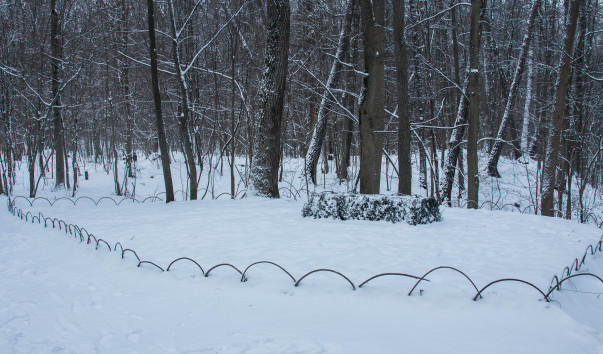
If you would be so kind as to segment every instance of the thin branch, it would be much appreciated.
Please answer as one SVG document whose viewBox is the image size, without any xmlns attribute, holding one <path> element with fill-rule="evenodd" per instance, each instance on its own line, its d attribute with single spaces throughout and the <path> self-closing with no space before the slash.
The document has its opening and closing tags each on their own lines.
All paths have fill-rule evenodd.
<svg viewBox="0 0 603 354">
<path fill-rule="evenodd" d="M 447 9 L 441 11 L 431 16 L 421 20 L 413 24 L 406 26 L 405 25 L 405 29 L 409 29 L 414 27 L 422 23 L 430 20 L 439 16 L 440 16 L 453 9 L 460 6 L 471 6 L 471 4 L 469 3 L 459 3 L 452 6 Z"/>
<path fill-rule="evenodd" d="M 147 67 L 150 67 L 150 63 L 146 63 L 129 56 L 126 54 L 120 51 L 118 51 L 119 54 L 127 58 L 128 59 L 133 61 L 139 64 L 143 65 Z M 176 75 L 176 73 L 168 71 L 168 70 L 158 68 L 158 71 L 171 75 Z"/>
<path fill-rule="evenodd" d="M 192 17 L 197 8 L 203 0 L 198 0 L 195 4 L 189 15 L 181 27 L 180 30 L 177 31 L 176 35 L 176 39 L 178 39 L 188 23 Z"/>
<path fill-rule="evenodd" d="M 220 34 L 242 11 L 251 0 L 245 2 L 234 15 L 232 15 L 230 19 L 225 23 L 222 26 L 205 45 L 201 48 L 197 52 L 186 68 L 186 69 L 182 71 L 182 75 L 186 75 L 193 66 L 195 62 L 202 52 L 217 38 Z"/>
</svg>

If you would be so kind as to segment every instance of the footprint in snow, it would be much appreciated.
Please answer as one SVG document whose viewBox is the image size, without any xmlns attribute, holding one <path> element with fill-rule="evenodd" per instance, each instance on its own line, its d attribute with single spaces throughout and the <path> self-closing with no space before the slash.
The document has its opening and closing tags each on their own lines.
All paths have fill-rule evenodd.
<svg viewBox="0 0 603 354">
<path fill-rule="evenodd" d="M 134 332 L 128 336 L 128 339 L 131 343 L 136 344 L 138 343 L 140 338 L 140 334 L 136 332 Z"/>
</svg>

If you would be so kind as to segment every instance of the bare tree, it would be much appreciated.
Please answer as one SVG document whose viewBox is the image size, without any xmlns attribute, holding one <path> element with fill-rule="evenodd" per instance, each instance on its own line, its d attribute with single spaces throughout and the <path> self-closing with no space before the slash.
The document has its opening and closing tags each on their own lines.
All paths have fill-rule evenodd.
<svg viewBox="0 0 603 354">
<path fill-rule="evenodd" d="M 384 48 L 385 37 L 384 32 L 384 15 L 385 5 L 383 0 L 360 0 L 361 10 L 362 34 L 364 49 L 365 70 L 366 74 L 363 81 L 363 91 L 360 103 L 359 121 L 360 141 L 360 194 L 379 194 L 380 186 L 382 151 L 383 142 L 382 133 L 384 126 L 385 103 L 384 98 L 384 59 L 385 55 Z"/>
<path fill-rule="evenodd" d="M 562 58 L 559 67 L 559 76 L 557 85 L 552 123 L 548 138 L 543 173 L 543 187 L 541 203 L 541 214 L 545 216 L 555 216 L 554 203 L 554 192 L 556 180 L 556 175 L 564 122 L 566 98 L 571 67 L 571 54 L 573 50 L 579 10 L 582 0 L 573 0 L 570 6 L 568 20 L 566 28 Z"/>
<path fill-rule="evenodd" d="M 184 150 L 186 158 L 188 174 L 190 199 L 197 200 L 197 188 L 198 190 L 196 164 L 193 152 L 192 145 L 188 129 L 190 120 L 189 92 L 184 73 L 181 68 L 179 41 L 183 29 L 177 30 L 175 15 L 174 10 L 173 0 L 169 0 L 170 27 L 172 40 L 172 52 L 173 56 L 175 73 L 178 81 L 180 92 L 180 107 L 179 118 L 179 131 L 184 144 Z"/>
<path fill-rule="evenodd" d="M 354 7 L 357 0 L 348 0 L 347 7 L 342 28 L 340 34 L 336 53 L 333 59 L 328 79 L 321 100 L 319 107 L 316 121 L 306 156 L 306 178 L 310 177 L 311 181 L 316 185 L 316 169 L 322 146 L 324 142 L 327 125 L 328 114 L 328 105 L 332 95 L 331 91 L 338 83 L 341 75 L 342 59 L 349 50 L 349 40 Z"/>
<path fill-rule="evenodd" d="M 174 193 L 171 173 L 169 152 L 165 135 L 162 110 L 161 97 L 159 87 L 159 83 L 157 63 L 157 51 L 155 31 L 155 17 L 153 0 L 147 0 L 148 16 L 148 22 L 149 44 L 151 72 L 153 97 L 155 106 L 156 124 L 160 151 L 163 171 L 166 193 L 166 203 L 174 201 Z"/>
<path fill-rule="evenodd" d="M 534 32 L 535 20 L 541 4 L 541 0 L 535 0 L 532 6 L 526 32 L 520 51 L 518 61 L 511 86 L 508 93 L 507 102 L 498 132 L 497 137 L 490 154 L 487 169 L 489 176 L 499 178 L 500 176 L 497 167 L 500 156 L 505 142 L 504 137 L 506 132 L 509 128 L 511 119 L 510 117 L 512 105 L 519 86 L 524 69 L 533 32 Z"/>
<path fill-rule="evenodd" d="M 471 0 L 471 20 L 470 43 L 469 49 L 470 53 L 469 66 L 470 70 L 469 75 L 468 91 L 469 101 L 469 108 L 467 154 L 467 173 L 468 177 L 467 196 L 467 207 L 475 209 L 479 208 L 478 199 L 479 184 L 478 167 L 478 156 L 477 143 L 479 131 L 479 102 L 480 98 L 479 91 L 479 59 L 480 37 L 480 14 L 482 6 L 482 0 Z"/>
<path fill-rule="evenodd" d="M 408 82 L 406 42 L 404 36 L 404 25 L 405 21 L 404 0 L 393 0 L 394 28 L 394 42 L 396 61 L 397 105 L 398 103 L 398 170 L 399 174 L 398 191 L 399 194 L 410 195 L 411 191 L 412 169 L 411 164 L 411 137 L 410 122 L 408 102 Z"/>
<path fill-rule="evenodd" d="M 267 0 L 267 35 L 264 60 L 265 68 L 261 91 L 260 115 L 256 123 L 253 154 L 253 161 L 250 178 L 251 185 L 253 192 L 260 196 L 279 198 L 278 179 L 278 166 L 280 158 L 281 144 L 281 129 L 283 118 L 283 112 L 288 60 L 290 25 L 290 13 L 289 0 Z"/>
<path fill-rule="evenodd" d="M 65 168 L 63 128 L 62 109 L 61 94 L 60 90 L 62 73 L 61 67 L 62 63 L 62 42 L 60 30 L 61 26 L 59 16 L 56 7 L 56 0 L 51 0 L 51 56 L 52 80 L 51 84 L 53 100 L 52 102 L 54 117 L 54 144 L 56 168 L 55 177 L 56 182 L 55 185 L 56 188 L 63 188 L 65 185 Z"/>
</svg>

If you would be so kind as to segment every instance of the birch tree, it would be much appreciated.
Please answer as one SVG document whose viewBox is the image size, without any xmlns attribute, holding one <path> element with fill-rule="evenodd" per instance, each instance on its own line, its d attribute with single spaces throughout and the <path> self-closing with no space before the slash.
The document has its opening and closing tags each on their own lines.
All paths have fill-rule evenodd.
<svg viewBox="0 0 603 354">
<path fill-rule="evenodd" d="M 310 178 L 313 184 L 317 184 L 316 178 L 317 166 L 322 146 L 324 142 L 327 124 L 328 114 L 328 103 L 332 100 L 331 96 L 332 94 L 331 90 L 339 83 L 343 58 L 349 50 L 351 22 L 352 24 L 353 9 L 357 0 L 348 0 L 343 25 L 339 36 L 337 50 L 333 59 L 328 79 L 321 99 L 315 124 L 313 130 L 312 135 L 306 156 L 306 178 Z"/>
<path fill-rule="evenodd" d="M 520 51 L 518 60 L 511 86 L 509 90 L 506 104 L 504 112 L 498 132 L 497 137 L 490 154 L 487 167 L 488 176 L 500 178 L 497 167 L 500 156 L 505 143 L 504 137 L 510 125 L 510 120 L 511 108 L 521 81 L 532 36 L 534 29 L 536 17 L 541 4 L 541 0 L 535 0 L 532 6 L 527 24 L 527 28 Z"/>
</svg>

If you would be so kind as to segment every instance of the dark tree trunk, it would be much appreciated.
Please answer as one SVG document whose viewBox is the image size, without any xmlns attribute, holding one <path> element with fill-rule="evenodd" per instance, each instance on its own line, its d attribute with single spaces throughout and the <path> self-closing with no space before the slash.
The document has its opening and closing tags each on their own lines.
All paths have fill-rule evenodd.
<svg viewBox="0 0 603 354">
<path fill-rule="evenodd" d="M 174 193 L 171 173 L 169 152 L 165 135 L 163 119 L 162 115 L 161 96 L 159 88 L 157 61 L 157 55 L 155 31 L 155 21 L 153 0 L 147 0 L 148 16 L 149 47 L 151 68 L 152 88 L 155 107 L 156 121 L 157 131 L 165 184 L 166 198 L 166 203 L 174 201 Z"/>
<path fill-rule="evenodd" d="M 382 151 L 383 142 L 382 133 L 384 126 L 384 45 L 385 38 L 384 33 L 384 0 L 361 0 L 362 37 L 364 45 L 365 75 L 363 82 L 364 87 L 360 103 L 359 118 L 360 144 L 360 194 L 379 194 L 380 186 Z"/>
<path fill-rule="evenodd" d="M 122 67 L 122 87 L 124 99 L 126 119 L 126 142 L 125 147 L 126 153 L 126 157 L 127 178 L 134 178 L 133 167 L 133 147 L 134 125 L 134 119 L 131 105 L 130 74 L 129 64 L 128 64 L 127 60 L 123 60 Z M 126 0 L 121 0 L 122 14 L 121 32 L 122 49 L 123 53 L 128 53 L 129 39 L 128 25 L 129 11 Z"/>
<path fill-rule="evenodd" d="M 346 180 L 349 178 L 348 171 L 350 164 L 351 148 L 355 126 L 353 121 L 349 118 L 345 118 L 343 124 L 340 166 L 338 170 L 340 180 Z M 349 42 L 349 50 L 344 60 L 353 65 L 357 63 L 359 55 L 359 49 L 357 43 L 358 40 L 356 35 L 359 33 L 360 12 L 358 0 L 354 2 Z M 343 104 L 348 112 L 355 112 L 355 104 L 357 100 L 353 93 L 357 91 L 357 81 L 355 72 L 352 70 L 347 70 L 345 87 L 347 92 L 344 95 Z"/>
<path fill-rule="evenodd" d="M 399 174 L 398 189 L 398 194 L 411 195 L 411 182 L 412 178 L 411 157 L 411 137 L 410 122 L 408 102 L 408 85 L 407 58 L 406 45 L 404 37 L 404 25 L 405 21 L 404 0 L 393 0 L 394 28 L 394 42 L 396 61 L 397 102 L 398 106 L 398 170 Z"/>
<path fill-rule="evenodd" d="M 73 181 L 72 192 L 72 197 L 75 197 L 78 185 L 78 163 L 77 159 L 78 147 L 78 138 L 77 121 L 77 117 L 74 122 L 74 133 L 73 140 L 72 145 L 73 143 L 72 156 Z"/>
<path fill-rule="evenodd" d="M 54 120 L 53 119 L 54 137 L 54 144 L 56 169 L 55 180 L 55 188 L 63 188 L 65 185 L 65 170 L 64 147 L 63 129 L 62 108 L 60 85 L 62 74 L 61 64 L 62 60 L 62 41 L 60 31 L 60 22 L 58 14 L 56 10 L 56 0 L 51 0 L 51 69 L 52 78 L 51 85 L 51 90 L 53 98 L 53 103 L 52 101 Z"/>
<path fill-rule="evenodd" d="M 283 115 L 285 88 L 288 64 L 288 58 L 290 27 L 290 9 L 288 0 L 267 0 L 267 36 L 265 52 L 265 67 L 261 93 L 261 100 L 260 115 L 256 124 L 253 154 L 253 161 L 250 178 L 252 191 L 260 196 L 279 198 L 278 181 L 278 169 L 281 147 L 281 130 Z"/>
<path fill-rule="evenodd" d="M 482 6 L 482 0 L 471 0 L 471 24 L 469 49 L 470 53 L 470 67 L 468 88 L 467 92 L 469 97 L 469 119 L 467 151 L 467 174 L 468 178 L 467 187 L 467 207 L 475 209 L 479 208 L 478 199 L 479 183 L 478 168 L 477 143 L 479 131 L 479 101 L 480 97 L 479 92 L 479 60 L 480 38 L 480 14 Z"/>
<path fill-rule="evenodd" d="M 177 32 L 173 5 L 173 1 L 169 0 L 170 25 L 172 37 L 172 48 L 175 71 L 179 85 L 181 102 L 181 114 L 179 114 L 179 131 L 184 143 L 184 150 L 186 158 L 189 183 L 190 200 L 196 200 L 198 187 L 197 182 L 197 173 L 195 160 L 191 141 L 188 128 L 190 120 L 189 93 L 188 87 L 186 81 L 185 74 L 181 69 L 180 57 Z"/>
<path fill-rule="evenodd" d="M 552 126 L 548 137 L 547 150 L 545 156 L 545 162 L 543 170 L 543 192 L 541 202 L 541 214 L 545 216 L 555 216 L 554 203 L 554 191 L 556 179 L 556 171 L 558 163 L 558 155 L 560 151 L 561 141 L 563 130 L 565 110 L 565 104 L 571 66 L 571 55 L 574 45 L 578 14 L 581 0 L 572 0 L 569 12 L 569 21 L 566 28 L 564 44 L 564 49 L 561 60 L 557 85 L 554 109 L 552 120 Z"/>
<path fill-rule="evenodd" d="M 236 55 L 238 48 L 238 38 L 235 34 L 231 34 L 231 49 L 232 53 L 231 60 L 231 103 L 230 142 L 230 176 L 231 194 L 231 198 L 235 200 L 235 169 L 237 125 L 235 121 L 235 114 L 236 74 L 235 63 L 236 65 Z"/>
</svg>

